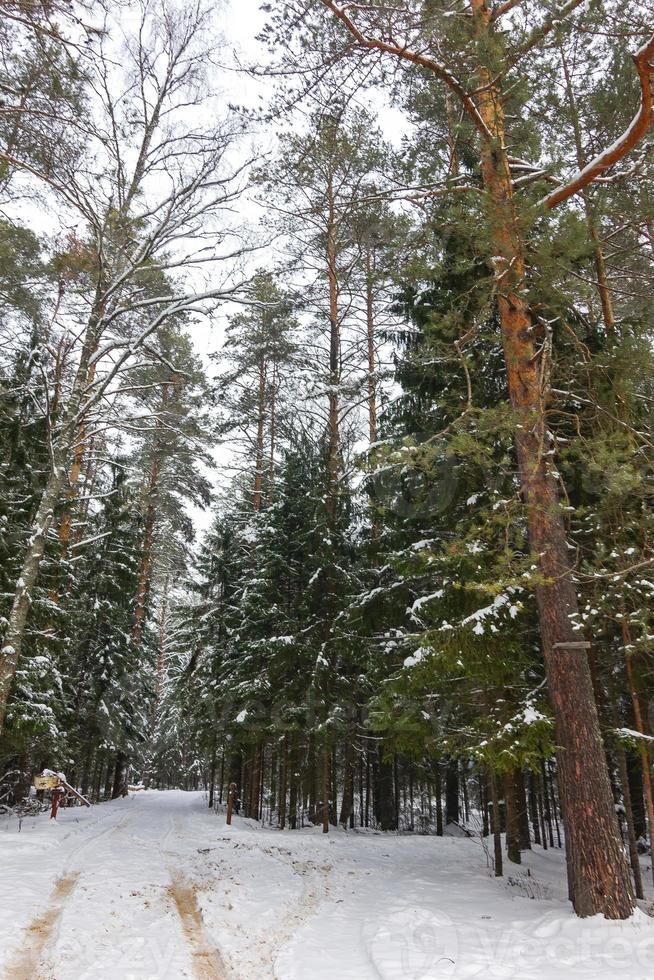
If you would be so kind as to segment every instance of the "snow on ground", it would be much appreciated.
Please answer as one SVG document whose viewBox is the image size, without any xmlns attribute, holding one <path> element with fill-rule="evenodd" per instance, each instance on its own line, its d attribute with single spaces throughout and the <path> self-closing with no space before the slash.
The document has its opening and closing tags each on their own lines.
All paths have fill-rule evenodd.
<svg viewBox="0 0 654 980">
<path fill-rule="evenodd" d="M 439 838 L 336 831 L 324 836 L 318 828 L 279 832 L 236 817 L 232 827 L 207 809 L 203 794 L 149 791 L 87 810 L 63 810 L 56 825 L 45 815 L 24 820 L 20 834 L 14 821 L 0 823 L 0 968 L 6 978 L 40 980 L 171 980 L 188 977 L 211 980 L 433 980 L 456 978 L 540 980 L 650 980 L 654 950 L 654 920 L 640 911 L 627 923 L 575 919 L 564 897 L 564 866 L 561 852 L 536 850 L 522 866 L 507 865 L 507 878 L 496 881 L 489 873 L 482 843 L 461 837 Z"/>
</svg>

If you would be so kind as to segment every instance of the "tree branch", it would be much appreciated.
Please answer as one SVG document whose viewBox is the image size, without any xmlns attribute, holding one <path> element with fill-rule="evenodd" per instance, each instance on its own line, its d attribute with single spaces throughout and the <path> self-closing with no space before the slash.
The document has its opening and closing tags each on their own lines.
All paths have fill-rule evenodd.
<svg viewBox="0 0 654 980">
<path fill-rule="evenodd" d="M 514 63 L 523 55 L 528 53 L 545 37 L 556 27 L 560 24 L 561 20 L 567 16 L 588 0 L 568 0 L 568 2 L 557 8 L 549 15 L 545 18 L 541 24 L 535 27 L 515 53 L 513 59 Z"/>
<path fill-rule="evenodd" d="M 491 136 L 472 99 L 461 84 L 447 69 L 443 64 L 399 44 L 384 41 L 378 38 L 367 38 L 356 25 L 352 18 L 348 14 L 345 8 L 339 6 L 332 0 L 321 0 L 319 1 L 339 19 L 360 47 L 370 50 L 390 54 L 416 65 L 427 69 L 444 82 L 459 98 L 466 112 L 484 138 L 490 140 Z"/>
<path fill-rule="evenodd" d="M 524 0 L 506 0 L 492 11 L 491 20 L 493 23 L 510 11 L 524 2 Z"/>
<path fill-rule="evenodd" d="M 629 126 L 613 144 L 599 154 L 569 180 L 546 197 L 542 202 L 545 208 L 551 209 L 582 190 L 608 169 L 618 162 L 637 145 L 644 136 L 654 120 L 654 94 L 652 80 L 654 69 L 651 60 L 654 56 L 654 35 L 632 56 L 639 76 L 641 91 L 641 104 Z"/>
</svg>

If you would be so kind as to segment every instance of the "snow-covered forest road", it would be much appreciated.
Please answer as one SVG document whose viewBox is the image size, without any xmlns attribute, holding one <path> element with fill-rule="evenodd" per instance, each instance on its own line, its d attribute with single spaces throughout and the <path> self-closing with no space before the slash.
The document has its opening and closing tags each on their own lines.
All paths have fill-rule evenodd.
<svg viewBox="0 0 654 980">
<path fill-rule="evenodd" d="M 650 976 L 654 942 L 654 921 L 641 912 L 629 923 L 576 919 L 564 900 L 562 855 L 558 850 L 531 854 L 526 865 L 511 867 L 501 882 L 487 875 L 485 853 L 479 841 L 453 837 L 400 836 L 336 831 L 325 836 L 313 828 L 298 832 L 268 831 L 238 817 L 229 829 L 223 816 L 209 812 L 202 794 L 152 791 L 85 810 L 63 810 L 56 825 L 45 816 L 24 820 L 20 834 L 15 822 L 0 824 L 0 962 L 5 978 L 159 980 L 188 977 L 235 980 L 439 980 L 443 978 L 577 978 L 643 980 Z"/>
</svg>

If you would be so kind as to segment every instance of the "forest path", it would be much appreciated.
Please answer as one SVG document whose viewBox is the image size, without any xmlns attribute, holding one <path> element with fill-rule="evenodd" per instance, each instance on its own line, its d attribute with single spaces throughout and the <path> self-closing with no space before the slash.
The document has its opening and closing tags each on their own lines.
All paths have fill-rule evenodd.
<svg viewBox="0 0 654 980">
<path fill-rule="evenodd" d="M 453 836 L 442 838 L 335 830 L 324 836 L 318 828 L 281 832 L 238 817 L 227 828 L 224 815 L 210 812 L 203 793 L 149 791 L 86 810 L 64 810 L 56 823 L 44 815 L 24 821 L 20 834 L 15 822 L 0 821 L 0 977 L 9 980 L 295 980 L 441 980 L 446 977 L 506 980 L 651 980 L 654 920 L 640 913 L 627 923 L 575 919 L 566 898 L 564 853 L 536 848 L 521 866 L 507 864 L 505 879 L 493 879 L 482 841 Z"/>
<path fill-rule="evenodd" d="M 7 980 L 77 980 L 111 977 L 193 977 L 197 980 L 229 980 L 219 952 L 208 939 L 195 896 L 195 884 L 185 878 L 184 836 L 180 832 L 181 815 L 194 800 L 186 794 L 148 793 L 94 808 L 88 813 L 77 810 L 61 811 L 56 827 L 42 816 L 32 841 L 24 824 L 22 834 L 24 877 L 18 888 L 18 920 L 22 919 L 29 888 L 33 914 L 28 925 L 12 930 L 11 950 L 1 974 Z M 51 837 L 46 853 L 29 854 L 30 847 L 45 835 Z M 53 889 L 47 886 L 53 870 L 58 870 Z M 0 882 L 9 879 L 4 867 Z M 9 897 L 3 890 L 3 909 Z"/>
</svg>

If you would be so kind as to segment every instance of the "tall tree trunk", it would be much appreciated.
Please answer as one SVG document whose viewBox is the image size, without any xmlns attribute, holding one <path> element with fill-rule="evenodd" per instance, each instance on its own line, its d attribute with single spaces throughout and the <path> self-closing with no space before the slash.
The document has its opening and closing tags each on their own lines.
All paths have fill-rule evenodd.
<svg viewBox="0 0 654 980">
<path fill-rule="evenodd" d="M 515 209 L 506 145 L 502 96 L 490 67 L 482 65 L 479 70 L 478 110 L 491 138 L 482 141 L 481 159 L 508 387 L 515 418 L 515 439 L 522 493 L 526 507 L 530 549 L 540 574 L 535 589 L 549 691 L 555 715 L 557 741 L 560 746 L 559 777 L 569 856 L 570 890 L 576 912 L 581 916 L 603 913 L 607 918 L 626 918 L 633 912 L 634 902 L 629 872 L 620 840 L 585 647 L 573 625 L 579 608 L 570 562 L 546 422 L 547 379 L 548 373 L 546 344 L 539 349 L 525 289 L 526 272 L 522 234 Z M 491 27 L 491 7 L 487 0 L 470 0 L 482 52 L 496 49 L 499 42 Z"/>
</svg>

